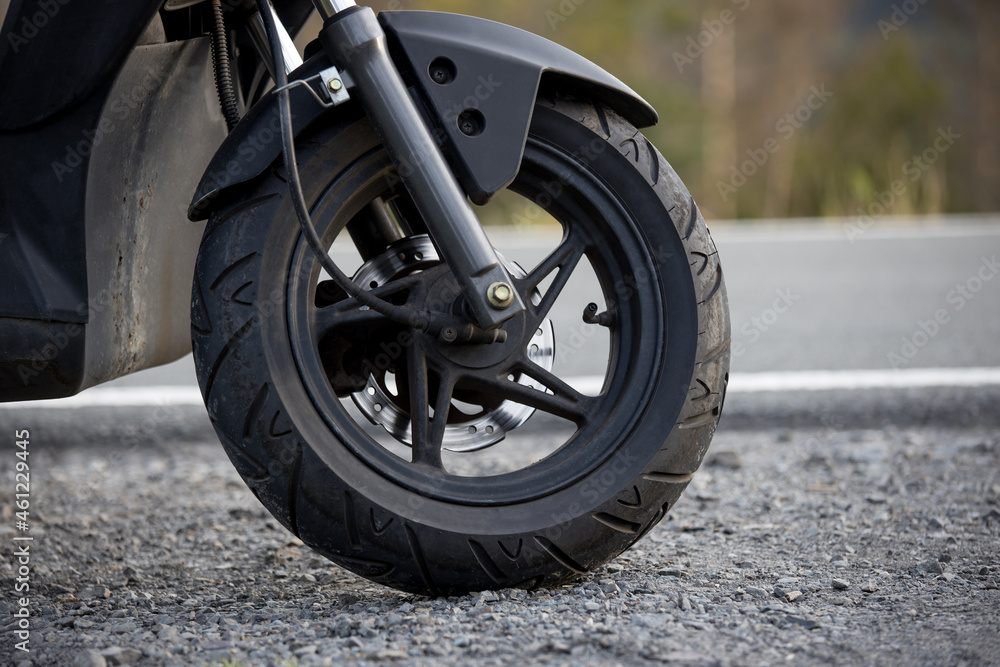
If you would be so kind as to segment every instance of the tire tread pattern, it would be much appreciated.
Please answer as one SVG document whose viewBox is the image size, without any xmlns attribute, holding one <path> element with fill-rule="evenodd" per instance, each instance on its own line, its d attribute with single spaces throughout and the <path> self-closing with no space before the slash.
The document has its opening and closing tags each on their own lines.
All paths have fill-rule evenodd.
<svg viewBox="0 0 1000 667">
<path fill-rule="evenodd" d="M 501 536 L 450 533 L 406 519 L 333 474 L 298 432 L 263 362 L 260 322 L 261 294 L 255 293 L 260 262 L 256 251 L 266 247 L 267 226 L 255 221 L 273 218 L 287 196 L 280 165 L 262 177 L 250 199 L 218 212 L 206 228 L 192 292 L 192 334 L 196 365 L 206 403 L 225 450 L 254 493 L 280 522 L 323 556 L 363 576 L 411 592 L 438 595 L 512 586 L 531 589 L 554 586 L 590 572 L 639 540 L 664 518 L 700 466 L 717 425 L 725 398 L 730 354 L 729 319 L 725 283 L 717 252 L 701 213 L 677 174 L 644 136 L 611 109 L 569 97 L 554 97 L 538 103 L 585 127 L 629 162 L 663 203 L 664 218 L 684 241 L 698 305 L 698 336 L 696 362 L 684 404 L 673 431 L 663 435 L 663 447 L 637 478 L 624 482 L 620 492 L 599 506 L 586 508 L 570 520 L 548 530 Z M 299 148 L 300 165 L 306 165 L 325 145 L 359 125 L 358 118 L 332 122 Z M 566 540 L 573 533 L 586 535 L 586 539 Z"/>
</svg>

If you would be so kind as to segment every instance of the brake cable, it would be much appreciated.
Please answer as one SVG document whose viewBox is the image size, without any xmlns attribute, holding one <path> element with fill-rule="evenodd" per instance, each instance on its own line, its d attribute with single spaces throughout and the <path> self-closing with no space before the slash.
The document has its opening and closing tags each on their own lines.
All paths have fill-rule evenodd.
<svg viewBox="0 0 1000 667">
<path fill-rule="evenodd" d="M 227 127 L 230 132 L 239 123 L 240 117 L 235 89 L 232 76 L 226 25 L 221 0 L 211 0 L 212 25 L 211 34 L 211 49 L 218 96 Z"/>
<path fill-rule="evenodd" d="M 311 249 L 335 284 L 362 306 L 379 313 L 391 321 L 411 327 L 437 337 L 447 343 L 504 343 L 508 334 L 502 329 L 485 331 L 471 323 L 443 313 L 433 313 L 395 305 L 380 298 L 359 286 L 333 262 L 316 231 L 306 203 L 297 166 L 290 106 L 290 92 L 274 15 L 267 6 L 269 0 L 255 0 L 263 20 L 274 60 L 275 81 L 279 97 L 279 110 L 284 159 L 293 206 L 302 231 Z"/>
</svg>

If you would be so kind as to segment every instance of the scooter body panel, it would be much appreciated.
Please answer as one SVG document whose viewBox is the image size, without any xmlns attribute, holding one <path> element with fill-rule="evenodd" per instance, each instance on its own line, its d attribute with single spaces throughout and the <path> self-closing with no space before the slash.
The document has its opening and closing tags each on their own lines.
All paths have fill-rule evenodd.
<svg viewBox="0 0 1000 667">
<path fill-rule="evenodd" d="M 186 219 L 184 203 L 226 133 L 217 100 L 205 93 L 214 86 L 208 39 L 201 38 L 135 47 L 115 78 L 100 86 L 84 104 L 38 129 L 0 135 L 0 146 L 17 153 L 19 170 L 7 166 L 2 182 L 0 264 L 8 289 L 0 303 L 0 402 L 61 397 L 141 369 L 173 361 L 190 351 L 189 317 L 191 280 L 201 232 Z"/>
</svg>

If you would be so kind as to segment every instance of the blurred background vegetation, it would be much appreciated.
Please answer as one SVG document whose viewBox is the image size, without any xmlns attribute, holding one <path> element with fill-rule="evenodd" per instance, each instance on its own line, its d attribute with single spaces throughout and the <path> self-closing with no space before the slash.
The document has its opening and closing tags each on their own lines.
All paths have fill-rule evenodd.
<svg viewBox="0 0 1000 667">
<path fill-rule="evenodd" d="M 660 111 L 661 124 L 645 131 L 689 186 L 708 216 L 715 219 L 962 213 L 1000 210 L 1000 2 L 996 0 L 822 0 L 489 0 L 383 0 L 366 3 L 377 9 L 426 9 L 471 14 L 512 24 L 563 44 L 607 68 L 651 102 Z M 953 146 L 937 139 L 951 128 Z M 885 196 L 896 184 L 897 195 Z"/>
</svg>

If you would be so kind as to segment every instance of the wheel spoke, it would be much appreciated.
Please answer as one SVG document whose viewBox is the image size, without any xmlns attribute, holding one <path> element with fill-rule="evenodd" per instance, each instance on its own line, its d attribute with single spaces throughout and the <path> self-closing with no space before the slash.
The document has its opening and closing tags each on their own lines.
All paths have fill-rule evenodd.
<svg viewBox="0 0 1000 667">
<path fill-rule="evenodd" d="M 438 389 L 434 407 L 434 419 L 431 418 L 429 408 L 430 402 L 431 374 L 421 342 L 415 341 L 407 354 L 408 380 L 413 463 L 443 470 L 442 449 L 453 385 L 443 378 Z"/>
<path fill-rule="evenodd" d="M 319 337 L 323 337 L 332 330 L 339 328 L 346 328 L 357 329 L 385 323 L 389 321 L 384 315 L 369 309 L 364 309 L 352 298 L 346 298 L 340 302 L 317 309 L 316 318 L 316 332 Z M 404 292 L 412 293 L 420 288 L 423 284 L 419 274 L 402 278 L 373 289 L 371 293 L 380 298 L 385 299 Z"/>
<path fill-rule="evenodd" d="M 540 302 L 529 306 L 531 313 L 529 326 L 536 327 L 546 317 L 582 258 L 586 248 L 585 242 L 578 234 L 570 233 L 556 249 L 524 279 L 517 281 L 522 287 L 522 294 L 530 294 L 539 287 L 544 280 L 554 272 L 558 271 L 552 283 L 545 292 Z"/>
<path fill-rule="evenodd" d="M 430 434 L 430 418 L 428 406 L 429 397 L 429 371 L 426 361 L 426 357 L 421 349 L 419 344 L 415 342 L 411 347 L 407 356 L 408 381 L 411 427 L 411 433 L 413 452 L 412 458 L 413 462 L 433 465 L 435 461 L 427 446 Z"/>
<path fill-rule="evenodd" d="M 531 378 L 553 392 L 556 396 L 560 396 L 578 405 L 585 407 L 595 402 L 594 397 L 587 396 L 581 393 L 550 371 L 529 360 L 524 360 L 515 366 L 515 370 Z"/>
<path fill-rule="evenodd" d="M 595 400 L 576 391 L 547 371 L 531 363 L 524 365 L 527 375 L 554 392 L 550 393 L 521 384 L 504 375 L 499 377 L 486 377 L 482 375 L 471 375 L 464 378 L 463 385 L 477 391 L 510 400 L 574 422 L 581 427 L 588 423 Z M 520 367 L 510 372 L 520 372 Z"/>
<path fill-rule="evenodd" d="M 431 422 L 430 436 L 427 442 L 427 447 L 436 466 L 441 467 L 441 454 L 455 385 L 450 377 L 440 377 L 434 408 L 434 417 Z M 413 459 L 418 462 L 418 456 Z"/>
<path fill-rule="evenodd" d="M 319 309 L 316 318 L 316 333 L 319 339 L 323 337 L 333 330 L 340 328 L 358 329 L 370 327 L 388 322 L 387 318 L 380 313 L 367 309 L 363 309 L 351 300 L 349 307 L 340 307 L 340 304 Z"/>
</svg>

